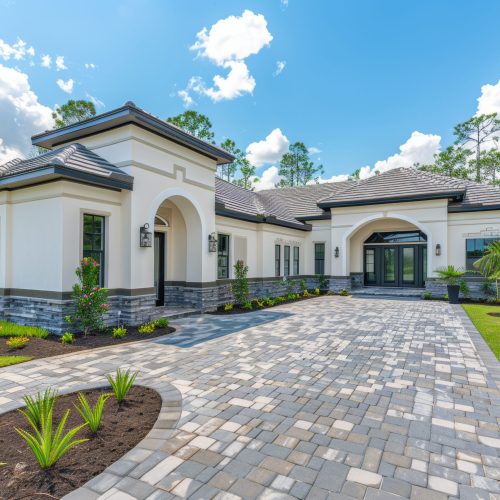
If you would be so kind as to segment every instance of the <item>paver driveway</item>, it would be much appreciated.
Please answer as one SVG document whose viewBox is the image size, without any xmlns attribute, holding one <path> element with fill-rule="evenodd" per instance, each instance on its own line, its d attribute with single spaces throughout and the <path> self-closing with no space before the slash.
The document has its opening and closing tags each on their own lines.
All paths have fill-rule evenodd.
<svg viewBox="0 0 500 500">
<path fill-rule="evenodd" d="M 458 306 L 435 302 L 374 300 L 336 297 L 324 297 L 268 310 L 262 323 L 262 312 L 239 318 L 235 329 L 230 320 L 205 316 L 178 321 L 181 330 L 167 341 L 185 339 L 185 347 L 149 342 L 32 362 L 0 370 L 0 412 L 23 394 L 48 384 L 66 386 L 99 379 L 119 365 L 140 368 L 142 381 L 169 381 L 183 394 L 183 412 L 169 440 L 137 457 L 130 455 L 126 466 L 99 476 L 72 498 L 170 498 L 174 496 L 198 498 L 287 498 L 433 498 L 500 498 L 500 395 L 496 382 L 499 367 Z M 205 341 L 195 344 L 188 339 L 209 332 Z"/>
</svg>

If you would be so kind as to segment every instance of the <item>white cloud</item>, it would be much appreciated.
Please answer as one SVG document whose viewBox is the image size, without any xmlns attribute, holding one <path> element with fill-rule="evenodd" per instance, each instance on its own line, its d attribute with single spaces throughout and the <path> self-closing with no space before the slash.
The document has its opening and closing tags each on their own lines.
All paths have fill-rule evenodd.
<svg viewBox="0 0 500 500">
<path fill-rule="evenodd" d="M 247 158 L 254 166 L 258 167 L 267 163 L 271 163 L 279 161 L 283 155 L 288 149 L 289 145 L 289 139 L 283 134 L 279 128 L 276 128 L 263 140 L 249 144 L 246 150 Z"/>
<path fill-rule="evenodd" d="M 53 125 L 52 112 L 50 108 L 39 103 L 37 95 L 31 89 L 29 84 L 28 75 L 17 69 L 6 67 L 0 64 L 0 117 L 0 159 L 8 161 L 14 156 L 19 156 L 28 152 L 32 146 L 29 140 L 31 135 L 50 129 Z"/>
<path fill-rule="evenodd" d="M 438 153 L 440 149 L 440 144 L 441 136 L 433 134 L 426 134 L 416 131 L 414 131 L 406 142 L 399 147 L 400 152 L 391 156 L 384 160 L 377 161 L 373 167 L 365 166 L 360 169 L 360 178 L 363 179 L 375 175 L 376 172 L 382 173 L 395 168 L 404 167 L 412 167 L 415 163 L 428 164 L 434 162 L 434 154 Z"/>
<path fill-rule="evenodd" d="M 313 184 L 320 183 L 320 184 L 324 183 L 339 182 L 346 181 L 349 179 L 349 175 L 345 174 L 340 174 L 338 175 L 334 175 L 329 178 L 325 178 L 320 177 L 316 180 L 309 181 L 307 184 Z"/>
<path fill-rule="evenodd" d="M 495 84 L 486 84 L 481 87 L 481 95 L 478 99 L 478 107 L 477 114 L 491 114 L 496 112 L 500 114 L 500 80 Z"/>
<path fill-rule="evenodd" d="M 289 4 L 289 0 L 281 0 L 281 5 L 285 8 L 287 8 Z"/>
<path fill-rule="evenodd" d="M 74 83 L 74 79 L 67 79 L 69 80 L 65 81 L 62 79 L 58 79 L 56 83 L 62 91 L 67 92 L 65 93 L 71 94 L 73 90 Z"/>
<path fill-rule="evenodd" d="M 264 46 L 269 45 L 273 38 L 267 28 L 267 22 L 263 14 L 256 14 L 246 9 L 240 17 L 232 16 L 220 20 L 213 24 L 210 29 L 204 28 L 196 34 L 197 40 L 189 49 L 197 52 L 198 57 L 205 57 L 218 66 L 228 70 L 227 77 L 218 74 L 213 77 L 213 85 L 208 87 L 200 77 L 192 77 L 186 88 L 176 93 L 183 101 L 186 107 L 195 103 L 190 91 L 207 96 L 215 102 L 234 99 L 244 94 L 253 92 L 256 83 L 245 62 L 246 58 L 259 52 Z"/>
<path fill-rule="evenodd" d="M 275 76 L 276 76 L 280 75 L 285 68 L 286 64 L 286 61 L 277 61 L 276 64 L 276 68 L 273 74 Z"/>
<path fill-rule="evenodd" d="M 32 46 L 28 47 L 26 43 L 22 40 L 18 38 L 17 42 L 11 45 L 4 41 L 5 40 L 0 39 L 0 57 L 5 61 L 12 59 L 16 60 L 20 60 L 25 59 L 26 55 L 33 56 L 35 55 L 35 50 Z"/>
<path fill-rule="evenodd" d="M 3 144 L 3 139 L 0 138 L 0 173 L 1 171 L 1 165 L 2 165 L 16 158 L 22 157 L 23 155 L 19 150 L 15 148 L 11 148 Z"/>
<path fill-rule="evenodd" d="M 266 189 L 270 189 L 274 188 L 277 183 L 282 179 L 278 172 L 279 172 L 277 166 L 272 166 L 263 171 L 262 175 L 253 179 L 255 190 L 258 191 Z"/>
<path fill-rule="evenodd" d="M 65 64 L 64 56 L 57 56 L 55 62 L 57 71 L 64 70 L 68 69 L 67 68 L 67 66 Z"/>
<path fill-rule="evenodd" d="M 205 26 L 197 35 L 197 41 L 191 46 L 191 50 L 197 50 L 199 56 L 207 57 L 216 64 L 221 66 L 228 61 L 240 61 L 251 55 L 256 54 L 266 45 L 269 45 L 273 38 L 267 28 L 267 22 L 265 18 L 262 14 L 255 14 L 249 10 L 245 10 L 240 17 L 232 16 L 219 20 L 208 30 Z"/>
<path fill-rule="evenodd" d="M 97 108 L 105 107 L 105 106 L 104 102 L 92 95 L 87 92 L 86 95 L 86 96 L 94 105 Z"/>
<path fill-rule="evenodd" d="M 319 148 L 315 147 L 309 147 L 308 149 L 308 153 L 312 155 L 315 155 L 321 153 L 321 150 Z"/>
<path fill-rule="evenodd" d="M 95 69 L 96 67 L 97 66 L 93 63 L 85 63 L 85 65 L 84 65 L 86 69 Z"/>
<path fill-rule="evenodd" d="M 51 56 L 46 54 L 41 57 L 41 66 L 43 67 L 50 68 L 52 63 L 52 59 Z"/>
</svg>

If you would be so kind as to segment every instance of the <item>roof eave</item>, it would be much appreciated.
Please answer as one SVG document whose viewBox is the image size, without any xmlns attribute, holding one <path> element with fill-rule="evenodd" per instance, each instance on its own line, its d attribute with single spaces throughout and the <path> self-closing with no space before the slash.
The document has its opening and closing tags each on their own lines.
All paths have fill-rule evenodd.
<svg viewBox="0 0 500 500">
<path fill-rule="evenodd" d="M 296 223 L 279 219 L 273 216 L 258 216 L 235 211 L 223 208 L 219 207 L 216 207 L 216 215 L 222 216 L 239 220 L 257 223 L 261 224 L 262 223 L 275 225 L 305 231 L 312 231 L 312 226 L 308 224 Z"/>
<path fill-rule="evenodd" d="M 32 136 L 32 144 L 49 149 L 53 147 L 112 129 L 130 124 L 134 124 L 191 149 L 214 160 L 219 164 L 224 164 L 234 162 L 234 156 L 222 149 L 192 135 L 180 129 L 133 106 L 126 105 L 116 109 L 80 122 Z"/>
<path fill-rule="evenodd" d="M 456 206 L 448 206 L 448 212 L 451 213 L 466 212 L 485 211 L 500 210 L 500 204 L 496 204 L 486 205 L 478 204 L 474 205 L 470 205 Z"/>
</svg>

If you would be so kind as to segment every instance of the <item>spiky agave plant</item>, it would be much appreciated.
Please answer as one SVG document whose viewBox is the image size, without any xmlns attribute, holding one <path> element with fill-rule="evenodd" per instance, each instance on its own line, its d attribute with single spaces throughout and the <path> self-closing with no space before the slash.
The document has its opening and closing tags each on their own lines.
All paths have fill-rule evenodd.
<svg viewBox="0 0 500 500">
<path fill-rule="evenodd" d="M 123 371 L 117 368 L 114 379 L 111 374 L 106 375 L 109 382 L 112 388 L 118 404 L 122 404 L 125 399 L 127 394 L 132 386 L 138 374 L 137 371 L 130 375 L 130 370 Z"/>
<path fill-rule="evenodd" d="M 109 393 L 101 394 L 93 408 L 91 406 L 83 393 L 79 393 L 78 396 L 79 405 L 75 404 L 74 405 L 76 409 L 81 416 L 83 420 L 88 426 L 91 432 L 95 434 L 100 427 L 105 404 L 108 398 L 113 395 Z"/>
<path fill-rule="evenodd" d="M 23 400 L 26 406 L 24 410 L 19 410 L 25 417 L 33 427 L 40 429 L 43 418 L 47 419 L 48 415 L 52 412 L 57 398 L 57 391 L 50 388 L 47 388 L 44 393 L 38 392 L 34 397 L 30 396 L 24 396 Z"/>
</svg>

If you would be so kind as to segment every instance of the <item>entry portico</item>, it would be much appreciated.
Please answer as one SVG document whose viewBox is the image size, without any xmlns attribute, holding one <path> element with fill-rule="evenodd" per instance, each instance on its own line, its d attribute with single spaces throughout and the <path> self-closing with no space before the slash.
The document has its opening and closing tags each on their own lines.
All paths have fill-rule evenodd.
<svg viewBox="0 0 500 500">
<path fill-rule="evenodd" d="M 82 256 L 89 254 L 101 262 L 101 285 L 109 289 L 111 309 L 107 320 L 116 321 L 117 315 L 132 325 L 162 314 L 170 307 L 209 310 L 232 300 L 229 289 L 236 260 L 243 260 L 249 267 L 250 292 L 254 296 L 271 296 L 284 293 L 290 280 L 304 280 L 309 288 L 319 286 L 319 274 L 327 278 L 331 291 L 374 285 L 383 286 L 422 287 L 441 293 L 432 276 L 438 266 L 470 267 L 491 240 L 500 239 L 500 188 L 454 179 L 407 168 L 396 169 L 368 179 L 252 192 L 215 177 L 218 165 L 233 161 L 231 154 L 147 113 L 129 102 L 120 108 L 82 122 L 34 136 L 33 143 L 50 151 L 33 159 L 12 161 L 0 167 L 0 314 L 10 320 L 47 326 L 59 332 L 64 328 L 63 316 L 70 311 L 74 270 Z M 471 279 L 473 293 L 479 293 L 480 280 Z"/>
</svg>

